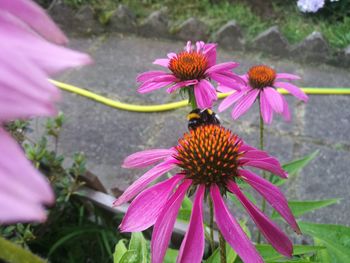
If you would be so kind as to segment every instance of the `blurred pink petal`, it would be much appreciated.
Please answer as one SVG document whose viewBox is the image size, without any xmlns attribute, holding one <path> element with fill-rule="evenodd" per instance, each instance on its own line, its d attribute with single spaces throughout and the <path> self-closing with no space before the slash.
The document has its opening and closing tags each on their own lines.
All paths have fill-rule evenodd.
<svg viewBox="0 0 350 263">
<path fill-rule="evenodd" d="M 145 72 L 138 75 L 136 80 L 138 81 L 136 82 L 145 82 L 150 80 L 155 77 L 164 75 L 168 74 L 168 73 L 161 71 L 147 71 L 149 72 Z"/>
<path fill-rule="evenodd" d="M 151 243 L 151 251 L 152 255 L 151 260 L 152 263 L 162 263 L 167 249 L 175 222 L 177 214 L 185 195 L 187 190 L 191 184 L 191 180 L 185 180 L 178 188 L 175 192 L 166 203 L 157 220 L 154 226 Z"/>
<path fill-rule="evenodd" d="M 283 178 L 287 178 L 289 176 L 288 175 L 282 168 L 280 164 L 276 159 L 272 157 L 269 157 L 267 158 L 255 160 L 253 159 L 243 163 L 241 165 L 248 166 L 259 168 L 270 172 L 274 174 Z"/>
<path fill-rule="evenodd" d="M 198 188 L 193 204 L 192 212 L 188 229 L 182 242 L 177 260 L 177 262 L 186 263 L 198 263 L 202 262 L 202 258 L 204 253 L 205 242 L 204 238 L 203 215 L 203 210 L 202 206 L 204 195 L 205 190 L 205 186 L 201 185 Z"/>
<path fill-rule="evenodd" d="M 291 115 L 287 101 L 284 96 L 282 96 L 283 104 L 283 109 L 282 116 L 284 117 L 285 121 L 290 122 L 291 120 Z"/>
<path fill-rule="evenodd" d="M 266 87 L 262 92 L 265 96 L 268 102 L 274 111 L 278 113 L 282 113 L 283 109 L 283 103 L 282 96 L 274 89 L 270 87 Z"/>
<path fill-rule="evenodd" d="M 290 83 L 284 82 L 277 82 L 275 83 L 276 87 L 278 87 L 282 88 L 286 90 L 294 96 L 303 101 L 306 102 L 308 101 L 308 96 L 298 87 Z"/>
<path fill-rule="evenodd" d="M 144 230 L 148 228 L 153 225 L 156 221 L 160 213 L 168 199 L 174 188 L 178 183 L 185 176 L 181 175 L 175 175 L 167 180 L 163 182 L 157 184 L 147 189 L 142 192 L 133 200 L 128 209 L 119 228 L 121 232 L 139 232 Z"/>
<path fill-rule="evenodd" d="M 249 239 L 233 216 L 231 215 L 222 198 L 219 189 L 216 185 L 211 185 L 210 192 L 213 203 L 215 219 L 218 227 L 225 239 L 245 263 L 255 263 L 264 262 L 263 260 Z"/>
<path fill-rule="evenodd" d="M 245 92 L 235 91 L 237 92 L 235 92 L 224 99 L 220 104 L 218 108 L 219 112 L 221 112 L 228 108 L 229 107 L 234 103 L 240 99 L 241 97 L 245 95 Z"/>
<path fill-rule="evenodd" d="M 247 111 L 248 111 L 255 101 L 260 91 L 258 90 L 250 90 L 247 95 L 239 100 L 236 105 L 233 109 L 231 115 L 233 119 L 237 119 Z"/>
<path fill-rule="evenodd" d="M 298 76 L 293 74 L 285 73 L 277 73 L 276 75 L 276 79 L 284 79 L 293 80 L 297 80 L 302 79 Z"/>
<path fill-rule="evenodd" d="M 67 44 L 68 40 L 60 29 L 56 25 L 41 7 L 29 0 L 0 0 L 0 12 L 7 12 L 21 20 L 39 34 L 46 38 L 48 40 L 58 44 Z"/>
<path fill-rule="evenodd" d="M 36 221 L 43 221 L 46 217 L 42 204 L 50 204 L 54 201 L 54 197 L 48 181 L 43 177 L 40 174 L 25 157 L 23 151 L 11 137 L 0 127 L 0 181 L 2 182 L 0 185 L 0 223 L 5 223 Z"/>
<path fill-rule="evenodd" d="M 194 92 L 196 100 L 197 106 L 197 107 L 201 109 L 210 108 L 212 107 L 212 102 L 217 100 L 217 97 L 215 89 L 212 84 L 208 81 L 204 79 L 202 79 L 199 83 L 194 86 Z"/>
<path fill-rule="evenodd" d="M 260 95 L 260 104 L 261 114 L 263 119 L 265 123 L 270 124 L 272 123 L 273 117 L 273 111 L 271 106 L 268 101 L 267 96 L 264 92 L 261 92 Z"/>
<path fill-rule="evenodd" d="M 259 229 L 263 234 L 266 239 L 278 252 L 287 257 L 291 257 L 293 252 L 293 247 L 292 243 L 289 239 L 279 228 L 276 224 L 272 221 L 261 211 L 248 199 L 244 195 L 235 182 L 230 181 L 228 185 L 228 189 L 233 193 L 234 193 L 250 215 Z"/>
</svg>

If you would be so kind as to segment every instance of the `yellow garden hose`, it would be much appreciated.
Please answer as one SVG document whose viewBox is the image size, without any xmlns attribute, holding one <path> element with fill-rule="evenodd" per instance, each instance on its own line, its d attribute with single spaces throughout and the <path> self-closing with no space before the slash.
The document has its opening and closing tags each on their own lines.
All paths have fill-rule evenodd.
<svg viewBox="0 0 350 263">
<path fill-rule="evenodd" d="M 54 80 L 49 81 L 59 88 L 66 91 L 71 92 L 98 102 L 111 107 L 123 110 L 139 112 L 158 112 L 171 110 L 183 107 L 188 105 L 188 100 L 184 100 L 176 102 L 164 104 L 154 105 L 141 105 L 131 104 L 125 103 L 110 99 L 92 92 L 85 89 L 81 88 L 68 84 Z M 350 95 L 350 88 L 302 88 L 303 91 L 308 94 L 321 95 Z M 218 93 L 219 100 L 226 97 L 231 93 Z M 288 92 L 282 89 L 276 89 L 282 94 L 289 94 Z"/>
</svg>

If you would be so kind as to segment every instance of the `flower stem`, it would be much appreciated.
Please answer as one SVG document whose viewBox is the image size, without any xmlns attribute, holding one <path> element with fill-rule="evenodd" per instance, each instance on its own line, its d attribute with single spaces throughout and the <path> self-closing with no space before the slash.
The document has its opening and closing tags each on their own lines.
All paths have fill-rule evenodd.
<svg viewBox="0 0 350 263">
<path fill-rule="evenodd" d="M 213 205 L 212 201 L 209 195 L 208 194 L 208 199 L 210 214 L 209 229 L 210 227 L 210 238 L 209 242 L 210 242 L 211 253 L 213 253 L 215 249 L 214 234 L 214 220 Z"/>
<path fill-rule="evenodd" d="M 220 257 L 220 262 L 223 263 L 227 263 L 226 258 L 226 244 L 225 240 L 220 231 L 219 232 L 219 241 Z"/>
<path fill-rule="evenodd" d="M 194 86 L 191 86 L 188 88 L 189 102 L 191 104 L 192 110 L 197 109 L 197 105 L 195 96 L 194 91 Z"/>
</svg>

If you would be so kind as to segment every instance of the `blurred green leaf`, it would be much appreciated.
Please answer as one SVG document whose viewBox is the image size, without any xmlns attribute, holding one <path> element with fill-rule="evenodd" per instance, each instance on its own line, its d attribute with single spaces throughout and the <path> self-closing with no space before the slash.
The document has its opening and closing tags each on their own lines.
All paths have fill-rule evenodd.
<svg viewBox="0 0 350 263">
<path fill-rule="evenodd" d="M 300 171 L 303 168 L 307 165 L 318 155 L 319 151 L 320 150 L 316 150 L 316 151 L 308 155 L 307 155 L 300 159 L 292 161 L 292 162 L 282 165 L 283 169 L 288 172 L 289 177 L 292 177 L 297 175 Z M 277 176 L 273 176 L 272 180 L 271 182 L 276 185 L 282 185 L 287 181 Z"/>
<path fill-rule="evenodd" d="M 227 263 L 234 263 L 237 257 L 237 255 L 230 245 L 227 242 L 225 246 L 226 250 L 226 255 Z M 217 248 L 213 253 L 205 262 L 206 263 L 219 263 L 220 261 L 220 255 L 219 248 Z"/>
<path fill-rule="evenodd" d="M 295 217 L 299 217 L 304 214 L 308 212 L 322 208 L 338 203 L 341 199 L 335 199 L 337 198 L 333 199 L 320 200 L 310 201 L 288 201 L 288 203 Z M 282 217 L 275 211 L 273 211 L 271 218 L 276 219 Z"/>
<path fill-rule="evenodd" d="M 317 239 L 318 243 L 324 245 L 327 249 L 330 256 L 330 262 L 335 263 L 340 263 L 349 262 L 350 256 L 350 227 L 342 225 L 320 224 L 305 222 L 299 222 L 299 225 L 303 233 L 307 234 Z"/>
<path fill-rule="evenodd" d="M 142 233 L 140 232 L 133 232 L 131 236 L 131 238 L 129 246 L 129 250 L 133 250 L 137 252 L 137 262 L 140 263 L 146 263 L 147 261 L 147 248 L 146 241 L 144 238 Z"/>
<path fill-rule="evenodd" d="M 179 251 L 174 249 L 168 248 L 164 259 L 164 263 L 176 263 L 176 259 L 178 255 L 178 253 Z"/>
<path fill-rule="evenodd" d="M 113 256 L 113 262 L 116 263 L 120 263 L 120 261 L 123 256 L 127 251 L 127 249 L 124 242 L 126 241 L 123 239 L 116 244 L 115 249 Z"/>
<path fill-rule="evenodd" d="M 271 245 L 265 244 L 257 244 L 256 247 L 259 252 L 266 262 L 267 261 L 273 261 L 281 259 L 286 259 L 283 255 L 279 254 Z M 314 254 L 319 251 L 325 249 L 325 247 L 321 246 L 316 246 L 298 245 L 294 245 L 293 256 L 298 256 L 306 254 Z"/>
<path fill-rule="evenodd" d="M 120 261 L 120 263 L 139 263 L 138 258 L 138 252 L 134 250 L 128 250 L 128 251 L 124 253 Z"/>
</svg>

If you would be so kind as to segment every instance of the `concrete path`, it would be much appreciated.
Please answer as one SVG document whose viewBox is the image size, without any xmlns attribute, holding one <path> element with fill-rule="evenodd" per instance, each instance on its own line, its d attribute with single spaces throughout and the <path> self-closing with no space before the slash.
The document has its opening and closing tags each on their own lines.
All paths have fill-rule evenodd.
<svg viewBox="0 0 350 263">
<path fill-rule="evenodd" d="M 305 105 L 288 96 L 289 105 L 293 112 L 293 122 L 287 125 L 278 115 L 267 129 L 266 142 L 266 149 L 285 163 L 319 149 L 321 154 L 302 173 L 299 177 L 289 180 L 284 188 L 290 199 L 321 199 L 339 197 L 343 198 L 341 204 L 317 211 L 305 218 L 318 222 L 350 224 L 350 195 L 349 191 L 350 181 L 350 142 L 349 138 L 350 128 L 350 96 L 311 96 L 309 103 Z M 184 108 L 169 112 L 157 113 L 136 113 L 116 110 L 73 94 L 64 92 L 64 98 L 60 107 L 68 118 L 60 140 L 59 150 L 68 155 L 78 151 L 84 151 L 88 158 L 88 168 L 99 176 L 106 188 L 122 191 L 132 182 L 142 174 L 142 170 L 128 170 L 120 168 L 123 158 L 132 153 L 143 149 L 169 147 L 176 144 L 177 140 L 187 129 L 185 117 L 190 108 Z M 135 79 L 140 72 L 159 68 L 151 64 L 154 59 L 165 56 L 167 52 L 181 50 L 185 43 L 140 38 L 133 36 L 109 35 L 91 39 L 71 39 L 71 47 L 90 53 L 95 60 L 95 65 L 76 71 L 69 72 L 59 78 L 62 81 L 82 87 L 123 102 L 145 104 L 158 104 L 179 100 L 177 96 L 170 96 L 164 91 L 157 91 L 151 94 L 141 95 L 136 92 L 137 85 Z M 223 62 L 231 60 L 240 62 L 239 73 L 245 72 L 251 65 L 264 63 L 271 65 L 281 72 L 296 73 L 304 78 L 297 83 L 302 86 L 328 86 L 339 87 L 350 86 L 350 75 L 348 70 L 321 65 L 301 65 L 285 60 L 270 60 L 256 54 L 230 53 L 219 49 L 219 61 Z M 220 115 L 225 126 L 230 128 L 251 145 L 258 147 L 258 116 L 256 107 L 238 121 L 231 122 L 229 111 Z"/>
</svg>

